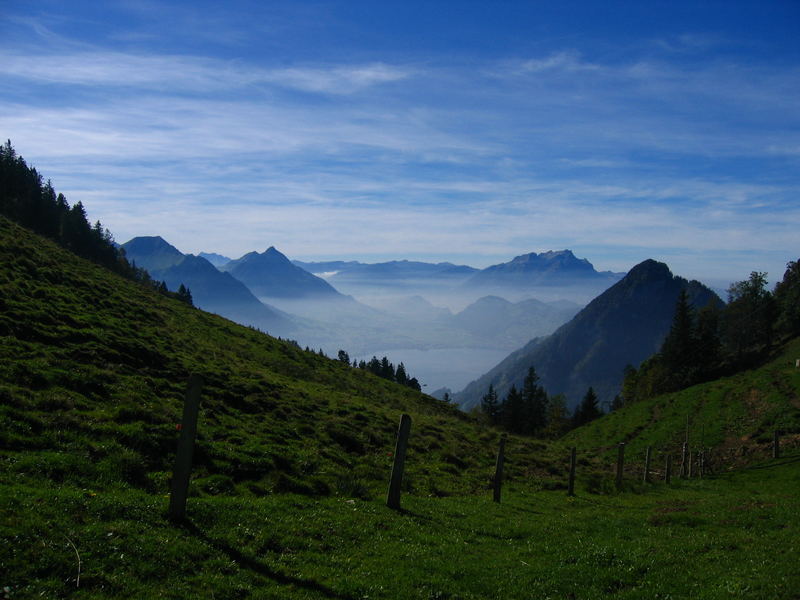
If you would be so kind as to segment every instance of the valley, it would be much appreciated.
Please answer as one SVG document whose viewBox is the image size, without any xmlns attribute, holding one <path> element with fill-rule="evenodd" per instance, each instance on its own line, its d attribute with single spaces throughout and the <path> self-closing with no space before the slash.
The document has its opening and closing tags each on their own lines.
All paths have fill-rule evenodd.
<svg viewBox="0 0 800 600">
<path fill-rule="evenodd" d="M 722 598 L 739 589 L 745 597 L 791 598 L 798 584 L 793 540 L 799 526 L 796 494 L 800 440 L 800 373 L 792 362 L 800 349 L 796 339 L 761 368 L 623 408 L 553 441 L 508 435 L 502 504 L 491 501 L 489 492 L 499 431 L 447 404 L 150 291 L 105 271 L 0 217 L 2 364 L 0 371 L 0 531 L 5 539 L 0 556 L 11 597 L 182 597 L 199 593 L 213 597 L 350 598 L 442 597 L 523 598 L 532 594 L 586 597 L 692 596 L 701 585 L 706 598 Z M 186 524 L 171 524 L 165 517 L 171 463 L 186 373 L 201 373 L 205 382 Z M 678 460 L 687 414 L 691 419 L 691 447 L 714 447 L 713 469 L 702 479 L 676 479 L 664 486 L 660 463 L 667 454 Z M 413 423 L 401 512 L 388 510 L 383 504 L 398 415 L 410 413 Z M 614 490 L 612 473 L 618 441 L 630 446 L 623 490 Z M 641 453 L 648 444 L 658 449 L 652 484 L 641 484 Z M 577 496 L 565 494 L 570 445 L 579 448 Z M 782 430 L 783 460 L 770 462 L 771 430 Z"/>
</svg>

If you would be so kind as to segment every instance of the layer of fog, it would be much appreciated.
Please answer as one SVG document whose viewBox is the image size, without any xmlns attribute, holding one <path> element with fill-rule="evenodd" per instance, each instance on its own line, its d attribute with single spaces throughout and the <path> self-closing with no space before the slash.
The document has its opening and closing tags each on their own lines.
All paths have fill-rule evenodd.
<svg viewBox="0 0 800 600">
<path fill-rule="evenodd" d="M 337 289 L 349 297 L 330 300 L 288 300 L 284 298 L 264 297 L 260 300 L 296 317 L 297 331 L 294 337 L 301 346 L 322 351 L 330 357 L 336 357 L 339 350 L 345 350 L 352 359 L 368 361 L 372 356 L 387 357 L 395 365 L 403 362 L 409 374 L 428 386 L 423 391 L 431 392 L 444 386 L 455 392 L 493 367 L 510 353 L 526 344 L 530 339 L 552 333 L 598 293 L 595 289 L 573 287 L 567 288 L 542 287 L 536 290 L 500 290 L 511 304 L 535 298 L 559 309 L 563 314 L 545 319 L 525 318 L 506 324 L 497 331 L 489 331 L 459 317 L 459 313 L 487 294 L 485 290 L 466 289 L 462 286 L 437 284 L 429 281 L 393 282 L 389 285 L 371 285 L 361 282 L 337 282 Z M 478 316 L 478 321 L 490 321 L 493 315 Z"/>
</svg>

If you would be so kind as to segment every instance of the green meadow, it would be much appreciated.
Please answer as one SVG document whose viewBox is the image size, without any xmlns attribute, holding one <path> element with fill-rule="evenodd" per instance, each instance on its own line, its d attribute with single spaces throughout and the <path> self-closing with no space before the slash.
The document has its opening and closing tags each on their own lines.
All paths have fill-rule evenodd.
<svg viewBox="0 0 800 600">
<path fill-rule="evenodd" d="M 0 554 L 0 589 L 6 598 L 210 598 L 798 598 L 800 587 L 800 370 L 793 368 L 800 341 L 790 342 L 756 369 L 632 405 L 551 441 L 509 435 L 502 503 L 492 502 L 491 486 L 500 432 L 440 401 L 158 294 L 77 257 L 6 220 L 0 219 Z M 166 518 L 170 481 L 187 378 L 193 372 L 205 379 L 186 522 L 174 525 Z M 413 418 L 400 512 L 387 509 L 385 499 L 398 422 L 404 412 Z M 692 449 L 711 448 L 710 471 L 703 479 L 661 481 L 665 452 L 677 460 L 687 433 Z M 626 442 L 626 475 L 621 491 L 613 485 L 617 443 Z M 578 447 L 577 495 L 567 497 L 568 453 Z M 653 483 L 642 483 L 642 458 L 647 445 L 654 448 Z M 770 459 L 773 430 L 783 430 L 783 458 Z"/>
</svg>

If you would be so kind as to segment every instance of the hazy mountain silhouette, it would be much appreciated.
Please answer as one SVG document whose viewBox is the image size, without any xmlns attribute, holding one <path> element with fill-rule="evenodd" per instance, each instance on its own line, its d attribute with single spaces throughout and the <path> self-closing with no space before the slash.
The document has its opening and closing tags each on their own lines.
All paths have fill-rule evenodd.
<svg viewBox="0 0 800 600">
<path fill-rule="evenodd" d="M 305 300 L 314 299 L 343 297 L 336 289 L 324 280 L 295 265 L 284 255 L 272 246 L 262 253 L 251 252 L 222 266 L 222 270 L 229 273 L 247 285 L 250 290 L 259 297 Z"/>
<path fill-rule="evenodd" d="M 145 269 L 156 279 L 155 273 L 178 263 L 184 258 L 184 254 L 159 236 L 138 236 L 121 245 L 124 250 L 129 261 L 133 261 L 136 265 Z"/>
<path fill-rule="evenodd" d="M 538 286 L 569 285 L 600 281 L 612 283 L 619 280 L 623 275 L 609 272 L 598 272 L 587 259 L 579 259 L 569 250 L 543 252 L 542 254 L 530 253 L 518 256 L 508 262 L 490 266 L 476 273 L 465 283 L 472 287 L 497 286 Z"/>
<path fill-rule="evenodd" d="M 680 290 L 685 289 L 692 303 L 699 308 L 711 302 L 721 303 L 719 297 L 703 284 L 674 276 L 665 264 L 647 259 L 633 268 L 625 277 L 592 301 L 571 320 L 550 336 L 532 340 L 456 395 L 456 400 L 465 410 L 477 406 L 491 383 L 502 399 L 513 384 L 520 388 L 529 367 L 534 366 L 543 386 L 552 394 L 565 393 L 570 406 L 576 405 L 589 386 L 593 386 L 601 401 L 611 400 L 619 390 L 625 366 L 629 364 L 636 366 L 658 350 L 669 329 Z"/>
<path fill-rule="evenodd" d="M 226 264 L 232 260 L 231 258 L 215 253 L 211 253 L 201 252 L 197 255 L 207 260 L 216 267 L 218 268 Z"/>
<path fill-rule="evenodd" d="M 535 337 L 549 334 L 573 317 L 581 309 L 579 305 L 567 302 L 545 303 L 535 299 L 530 299 L 515 303 L 496 296 L 487 296 L 478 300 L 451 318 L 451 324 L 482 338 L 495 340 L 496 343 L 507 342 L 513 345 L 521 345 Z"/>
<path fill-rule="evenodd" d="M 463 265 L 457 265 L 450 263 L 432 263 L 404 260 L 398 260 L 379 263 L 362 263 L 355 261 L 305 262 L 293 261 L 299 266 L 312 273 L 332 273 L 327 279 L 334 283 L 340 281 L 391 284 L 401 282 L 434 279 L 440 281 L 453 278 L 458 279 L 463 279 L 476 272 L 475 268 Z"/>
<path fill-rule="evenodd" d="M 192 255 L 185 255 L 158 235 L 134 238 L 122 245 L 127 257 L 137 265 L 146 269 L 154 279 L 166 282 L 168 289 L 175 291 L 182 284 L 190 288 L 195 305 L 204 310 L 215 313 L 240 323 L 254 326 L 279 336 L 291 334 L 296 329 L 289 316 L 260 302 L 246 286 L 228 273 L 221 272 L 204 258 Z"/>
</svg>

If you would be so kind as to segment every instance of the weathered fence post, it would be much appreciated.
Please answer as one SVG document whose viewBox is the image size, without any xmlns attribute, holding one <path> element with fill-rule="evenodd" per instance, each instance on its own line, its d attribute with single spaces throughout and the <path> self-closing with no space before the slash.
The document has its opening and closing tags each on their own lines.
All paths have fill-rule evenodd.
<svg viewBox="0 0 800 600">
<path fill-rule="evenodd" d="M 774 431 L 773 444 L 773 458 L 776 459 L 780 458 L 780 433 L 777 429 Z"/>
<path fill-rule="evenodd" d="M 618 453 L 616 475 L 616 488 L 619 489 L 622 487 L 623 473 L 624 461 L 624 457 L 625 443 L 623 442 L 618 444 Z"/>
<path fill-rule="evenodd" d="M 672 455 L 668 454 L 666 458 L 665 476 L 665 480 L 666 484 L 671 484 L 672 466 Z"/>
<path fill-rule="evenodd" d="M 652 447 L 648 446 L 646 449 L 645 458 L 645 462 L 643 480 L 644 483 L 649 483 L 650 479 L 650 469 L 651 455 Z"/>
<path fill-rule="evenodd" d="M 691 479 L 693 475 L 693 458 L 694 460 L 693 453 L 689 450 L 688 456 L 688 460 L 687 479 Z"/>
<path fill-rule="evenodd" d="M 401 488 L 404 470 L 404 466 L 411 424 L 411 417 L 404 413 L 401 417 L 398 430 L 390 481 L 387 497 L 387 507 L 398 510 L 401 508 L 400 503 Z"/>
<path fill-rule="evenodd" d="M 682 450 L 681 465 L 680 477 L 685 478 L 687 474 L 687 469 L 688 465 L 687 464 L 688 442 L 684 442 Z"/>
<path fill-rule="evenodd" d="M 197 374 L 192 374 L 189 378 L 186 392 L 182 419 L 171 488 L 169 511 L 169 517 L 172 521 L 179 522 L 185 519 L 188 489 L 192 465 L 193 453 L 197 430 L 197 425 L 202 385 L 202 377 Z"/>
<path fill-rule="evenodd" d="M 699 457 L 699 476 L 702 480 L 705 474 L 705 448 L 700 450 Z"/>
<path fill-rule="evenodd" d="M 499 447 L 496 462 L 496 466 L 493 483 L 493 500 L 499 503 L 501 500 L 501 492 L 503 472 L 504 462 L 504 450 L 507 437 L 504 433 L 500 439 Z"/>
<path fill-rule="evenodd" d="M 576 447 L 572 447 L 570 454 L 570 467 L 568 485 L 568 496 L 574 496 L 574 486 L 576 466 Z"/>
</svg>

